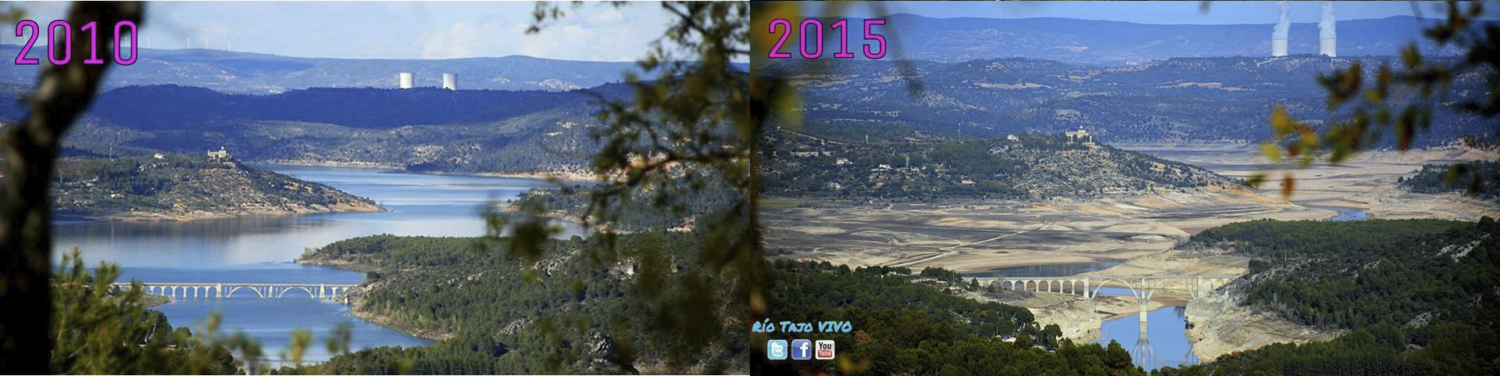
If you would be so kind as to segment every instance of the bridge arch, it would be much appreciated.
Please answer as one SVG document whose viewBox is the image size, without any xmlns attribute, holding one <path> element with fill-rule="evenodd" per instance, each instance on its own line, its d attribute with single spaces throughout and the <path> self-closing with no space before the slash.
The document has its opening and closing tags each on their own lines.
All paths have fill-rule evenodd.
<svg viewBox="0 0 1500 376">
<path fill-rule="evenodd" d="M 288 291 L 295 289 L 300 289 L 306 292 L 311 299 L 317 299 L 316 293 L 306 286 L 293 286 L 281 290 L 275 297 L 278 298 L 284 297 Z"/>
<path fill-rule="evenodd" d="M 1132 292 L 1133 296 L 1139 296 L 1139 290 L 1127 280 L 1119 278 L 1107 278 L 1099 281 L 1098 285 L 1093 288 L 1089 293 L 1088 297 L 1092 298 L 1098 294 L 1101 289 L 1111 282 L 1117 282 L 1123 284 Z"/>
<path fill-rule="evenodd" d="M 243 288 L 247 288 L 254 292 L 261 298 L 265 298 L 265 295 L 257 288 L 250 286 L 235 286 L 228 291 L 224 296 L 226 298 L 232 297 L 234 293 Z"/>
</svg>

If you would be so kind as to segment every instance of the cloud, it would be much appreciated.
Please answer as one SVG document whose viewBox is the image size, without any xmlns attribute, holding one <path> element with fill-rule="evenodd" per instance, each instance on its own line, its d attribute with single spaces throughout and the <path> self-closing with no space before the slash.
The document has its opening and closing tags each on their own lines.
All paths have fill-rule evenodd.
<svg viewBox="0 0 1500 376">
<path fill-rule="evenodd" d="M 650 42 L 661 35 L 665 19 L 658 8 L 637 5 L 621 7 L 587 6 L 570 12 L 570 16 L 545 25 L 539 33 L 526 35 L 525 31 L 531 24 L 527 21 L 488 19 L 459 21 L 442 30 L 425 34 L 417 38 L 422 57 L 436 59 L 512 55 L 516 54 L 555 59 L 597 61 L 631 61 L 645 55 Z"/>
<path fill-rule="evenodd" d="M 447 29 L 437 33 L 422 36 L 419 41 L 422 48 L 421 57 L 430 59 L 443 58 L 456 58 L 471 57 L 475 55 L 475 48 L 481 41 L 483 34 L 478 26 L 466 21 L 461 21 L 454 24 Z"/>
</svg>

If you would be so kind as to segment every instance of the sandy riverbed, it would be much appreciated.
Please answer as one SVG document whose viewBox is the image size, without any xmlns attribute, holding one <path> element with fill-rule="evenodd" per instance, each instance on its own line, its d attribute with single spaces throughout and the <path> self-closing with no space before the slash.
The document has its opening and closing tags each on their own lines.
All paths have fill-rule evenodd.
<svg viewBox="0 0 1500 376">
<path fill-rule="evenodd" d="M 1338 214 L 1325 208 L 1352 208 L 1366 211 L 1370 218 L 1427 218 L 1473 220 L 1485 215 L 1500 217 L 1500 203 L 1474 200 L 1455 194 L 1442 195 L 1414 194 L 1395 187 L 1396 178 L 1409 175 L 1426 163 L 1490 159 L 1496 154 L 1460 149 L 1444 149 L 1366 153 L 1345 164 L 1290 171 L 1268 170 L 1252 147 L 1129 145 L 1123 147 L 1198 166 L 1230 177 L 1243 178 L 1262 171 L 1277 179 L 1284 173 L 1295 174 L 1297 189 L 1291 197 L 1282 197 L 1280 185 L 1270 182 L 1257 191 L 1241 189 L 1191 189 L 1152 194 L 1028 202 L 1006 201 L 956 201 L 932 203 L 802 201 L 794 198 L 767 198 L 782 205 L 763 207 L 768 257 L 817 260 L 854 266 L 893 265 L 920 268 L 933 265 L 969 274 L 1010 266 L 1080 263 L 1108 260 L 1129 262 L 1090 275 L 1244 275 L 1249 260 L 1217 250 L 1184 251 L 1175 248 L 1192 234 L 1223 224 L 1257 219 L 1324 220 Z M 1188 319 L 1198 325 L 1188 332 L 1200 360 L 1276 342 L 1300 342 L 1331 339 L 1336 333 L 1319 332 L 1240 305 L 1228 289 L 1198 300 L 1182 289 L 1157 290 L 1147 310 L 1186 304 Z M 1058 323 L 1066 336 L 1079 343 L 1096 339 L 1102 320 L 1139 313 L 1140 305 L 1131 297 L 1100 296 L 1090 300 L 1077 295 L 1042 292 L 966 293 L 971 298 L 1004 302 L 1031 309 L 1040 323 Z"/>
</svg>

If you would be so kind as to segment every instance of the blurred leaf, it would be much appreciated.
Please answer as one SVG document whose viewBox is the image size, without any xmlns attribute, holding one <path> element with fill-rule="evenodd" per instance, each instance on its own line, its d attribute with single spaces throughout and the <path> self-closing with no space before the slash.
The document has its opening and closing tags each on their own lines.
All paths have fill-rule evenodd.
<svg viewBox="0 0 1500 376">
<path fill-rule="evenodd" d="M 1246 184 L 1253 188 L 1259 188 L 1263 184 L 1266 179 L 1266 174 L 1257 172 L 1253 174 L 1246 178 Z"/>
<path fill-rule="evenodd" d="M 1272 143 L 1267 142 L 1261 144 L 1260 149 L 1262 154 L 1273 164 L 1279 164 L 1282 160 L 1282 155 L 1280 147 Z"/>
<path fill-rule="evenodd" d="M 1287 199 L 1290 199 L 1295 189 L 1295 178 L 1289 173 L 1285 173 L 1283 179 L 1282 184 L 1282 188 L 1281 192 L 1283 197 Z"/>
<path fill-rule="evenodd" d="M 1273 109 L 1271 120 L 1271 124 L 1273 129 L 1274 139 L 1280 140 L 1284 138 L 1295 130 L 1295 123 L 1286 111 L 1284 107 L 1280 105 L 1276 105 Z"/>
</svg>

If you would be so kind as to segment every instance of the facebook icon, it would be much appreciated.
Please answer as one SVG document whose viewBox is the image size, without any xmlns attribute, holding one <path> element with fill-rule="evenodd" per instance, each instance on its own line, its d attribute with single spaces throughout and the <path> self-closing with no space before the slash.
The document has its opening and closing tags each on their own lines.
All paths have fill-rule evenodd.
<svg viewBox="0 0 1500 376">
<path fill-rule="evenodd" d="M 791 348 L 792 352 L 790 357 L 795 360 L 807 360 L 812 358 L 813 349 L 812 351 L 811 341 L 804 339 L 797 339 L 792 341 Z"/>
</svg>

